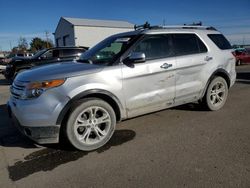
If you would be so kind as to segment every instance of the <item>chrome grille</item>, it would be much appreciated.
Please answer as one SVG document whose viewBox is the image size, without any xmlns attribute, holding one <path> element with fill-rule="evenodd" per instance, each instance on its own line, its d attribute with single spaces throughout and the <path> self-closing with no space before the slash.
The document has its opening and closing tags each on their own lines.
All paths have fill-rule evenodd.
<svg viewBox="0 0 250 188">
<path fill-rule="evenodd" d="M 14 81 L 11 87 L 10 86 L 10 91 L 12 96 L 17 99 L 21 99 L 25 89 L 25 86 L 27 82 Z"/>
</svg>

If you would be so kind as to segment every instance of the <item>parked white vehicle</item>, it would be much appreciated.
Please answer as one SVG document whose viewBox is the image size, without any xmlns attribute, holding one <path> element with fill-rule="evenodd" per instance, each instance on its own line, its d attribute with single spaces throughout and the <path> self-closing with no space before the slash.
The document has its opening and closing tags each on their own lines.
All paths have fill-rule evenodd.
<svg viewBox="0 0 250 188">
<path fill-rule="evenodd" d="M 10 115 L 19 126 L 24 134 L 39 143 L 55 143 L 59 141 L 59 135 L 63 134 L 74 147 L 81 150 L 94 150 L 104 145 L 112 136 L 117 122 L 140 115 L 191 102 L 199 101 L 210 110 L 219 110 L 225 104 L 229 89 L 234 83 L 236 78 L 235 65 L 235 60 L 229 43 L 221 33 L 210 27 L 188 26 L 160 27 L 151 27 L 147 25 L 134 31 L 111 36 L 83 54 L 78 62 L 70 62 L 51 65 L 26 71 L 17 76 L 11 87 L 11 97 L 8 103 Z"/>
<path fill-rule="evenodd" d="M 6 68 L 6 66 L 4 65 L 0 65 L 0 73 L 4 71 Z"/>
</svg>

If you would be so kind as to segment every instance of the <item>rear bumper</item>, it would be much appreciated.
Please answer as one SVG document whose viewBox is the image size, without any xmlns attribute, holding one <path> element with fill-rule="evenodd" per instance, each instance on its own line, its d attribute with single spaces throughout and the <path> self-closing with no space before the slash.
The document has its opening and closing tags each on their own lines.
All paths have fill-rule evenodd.
<svg viewBox="0 0 250 188">
<path fill-rule="evenodd" d="M 59 130 L 60 130 L 59 126 L 54 125 L 50 126 L 39 126 L 33 127 L 21 125 L 19 121 L 13 112 L 9 103 L 7 104 L 8 108 L 8 112 L 9 118 L 10 118 L 13 125 L 23 134 L 28 137 L 32 140 L 40 144 L 57 143 L 59 142 Z"/>
<path fill-rule="evenodd" d="M 230 76 L 231 74 L 230 79 L 230 87 L 231 87 L 235 84 L 236 80 L 236 71 L 235 70 L 232 72 L 231 72 Z"/>
</svg>

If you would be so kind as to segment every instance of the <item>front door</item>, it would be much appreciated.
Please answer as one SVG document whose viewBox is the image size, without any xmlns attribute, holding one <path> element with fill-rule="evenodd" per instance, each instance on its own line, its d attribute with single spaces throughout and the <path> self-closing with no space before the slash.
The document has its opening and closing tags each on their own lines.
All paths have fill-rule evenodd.
<svg viewBox="0 0 250 188">
<path fill-rule="evenodd" d="M 168 35 L 158 34 L 160 35 L 149 35 L 144 37 L 130 52 L 141 52 L 145 53 L 146 58 L 146 62 L 135 64 L 131 67 L 125 66 L 127 65 L 122 65 L 123 84 L 123 88 L 127 111 L 128 117 L 132 117 L 151 112 L 158 110 L 163 109 L 172 105 L 175 95 L 175 71 L 176 61 L 174 57 L 172 52 L 170 36 Z"/>
</svg>

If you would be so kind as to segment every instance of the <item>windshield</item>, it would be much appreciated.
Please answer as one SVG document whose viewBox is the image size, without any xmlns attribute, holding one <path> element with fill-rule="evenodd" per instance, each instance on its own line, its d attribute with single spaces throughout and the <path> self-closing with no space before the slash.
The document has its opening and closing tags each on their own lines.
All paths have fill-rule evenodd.
<svg viewBox="0 0 250 188">
<path fill-rule="evenodd" d="M 79 60 L 78 59 L 79 62 L 95 64 L 109 65 L 115 62 L 120 55 L 133 43 L 135 36 L 129 36 L 117 37 L 111 36 L 98 44 L 94 47 L 82 54 Z"/>
<path fill-rule="evenodd" d="M 48 50 L 46 49 L 42 50 L 41 50 L 36 53 L 32 56 L 31 57 L 32 59 L 36 59 L 37 58 L 41 55 L 46 51 Z"/>
</svg>

